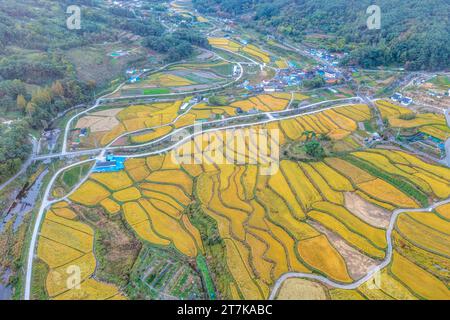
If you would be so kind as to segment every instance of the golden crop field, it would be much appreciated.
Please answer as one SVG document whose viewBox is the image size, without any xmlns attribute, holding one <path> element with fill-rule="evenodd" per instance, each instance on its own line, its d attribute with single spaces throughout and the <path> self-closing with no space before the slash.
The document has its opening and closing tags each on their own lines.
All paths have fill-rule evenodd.
<svg viewBox="0 0 450 320">
<path fill-rule="evenodd" d="M 117 201 L 122 202 L 126 202 L 136 200 L 141 198 L 141 194 L 139 190 L 135 187 L 130 187 L 130 188 L 119 191 L 114 193 L 113 196 Z"/>
<path fill-rule="evenodd" d="M 368 173 L 349 163 L 344 160 L 337 158 L 328 158 L 324 160 L 328 165 L 332 167 L 342 174 L 347 177 L 355 184 L 357 184 L 375 180 L 376 178 Z"/>
<path fill-rule="evenodd" d="M 322 162 L 318 162 L 310 164 L 317 172 L 319 172 L 326 181 L 334 190 L 343 192 L 346 191 L 353 191 L 354 189 L 350 181 L 343 175 L 339 173 L 326 164 Z"/>
<path fill-rule="evenodd" d="M 65 264 L 69 261 L 74 260 L 84 255 L 84 252 L 74 249 L 63 244 L 49 239 L 42 236 L 40 237 L 37 253 L 39 258 L 45 262 L 50 268 L 55 268 Z"/>
<path fill-rule="evenodd" d="M 335 111 L 347 117 L 356 121 L 361 121 L 370 120 L 371 116 L 370 108 L 366 105 L 354 105 L 352 106 L 337 108 Z"/>
<path fill-rule="evenodd" d="M 208 40 L 209 44 L 215 47 L 221 48 L 227 50 L 233 51 L 234 52 L 238 52 L 239 50 L 242 46 L 236 42 L 229 40 L 225 38 L 215 38 L 209 37 Z"/>
<path fill-rule="evenodd" d="M 107 190 L 97 183 L 89 180 L 83 184 L 69 197 L 71 200 L 87 206 L 92 206 L 96 205 L 109 196 L 111 194 Z"/>
<path fill-rule="evenodd" d="M 393 205 L 398 206 L 405 208 L 417 208 L 418 206 L 416 202 L 412 199 L 399 190 L 394 187 L 383 180 L 379 179 L 376 179 L 371 181 L 365 182 L 358 184 L 358 188 L 374 198 Z"/>
<path fill-rule="evenodd" d="M 287 69 L 289 67 L 288 63 L 284 60 L 277 60 L 275 63 L 278 68 L 283 69 Z"/>
<path fill-rule="evenodd" d="M 288 161 L 281 161 L 281 170 L 285 176 L 288 180 L 293 191 L 297 196 L 302 204 L 304 209 L 309 209 L 314 202 L 321 201 L 322 197 L 318 191 L 304 173 L 301 169 L 296 163 Z"/>
<path fill-rule="evenodd" d="M 408 260 L 395 251 L 394 250 L 393 264 L 392 262 L 391 270 L 394 275 L 412 291 L 421 297 L 427 299 L 447 300 L 450 299 L 450 292 L 446 285 L 432 275 Z"/>
<path fill-rule="evenodd" d="M 323 235 L 315 237 L 306 240 L 300 241 L 297 248 L 302 259 L 310 266 L 322 272 L 334 280 L 345 283 L 352 282 L 352 280 L 348 274 L 345 261 L 335 248 L 331 245 L 326 236 Z"/>
<path fill-rule="evenodd" d="M 154 172 L 147 177 L 146 181 L 153 182 L 153 183 L 170 184 L 178 186 L 184 190 L 187 195 L 192 194 L 192 181 L 191 177 L 184 172 L 180 170 L 163 170 L 161 171 Z"/>
<path fill-rule="evenodd" d="M 182 227 L 181 223 L 182 222 L 172 218 L 168 215 L 158 209 L 154 206 L 148 201 L 141 199 L 140 203 L 145 210 L 149 217 L 155 230 L 163 237 L 170 240 L 179 251 L 189 257 L 195 257 L 197 254 L 197 247 L 195 241 L 191 235 Z"/>
<path fill-rule="evenodd" d="M 344 203 L 344 198 L 343 194 L 332 189 L 326 180 L 310 165 L 306 163 L 299 163 L 300 166 L 308 177 L 310 181 L 314 184 L 320 193 L 323 197 L 325 199 L 330 202 L 343 205 Z"/>
<path fill-rule="evenodd" d="M 132 179 L 136 182 L 140 182 L 144 180 L 150 173 L 150 171 L 146 164 L 146 160 L 143 158 L 139 158 L 141 159 L 129 159 L 125 162 L 125 166 L 128 173 Z"/>
<path fill-rule="evenodd" d="M 116 286 L 98 281 L 94 279 L 90 278 L 83 281 L 78 289 L 72 289 L 61 294 L 56 297 L 55 296 L 55 300 L 107 300 L 113 298 L 124 297 L 119 294 Z"/>
<path fill-rule="evenodd" d="M 403 114 L 409 114 L 413 112 L 410 109 L 400 106 L 394 104 L 390 102 L 383 100 L 377 100 L 375 103 L 376 105 L 380 111 L 383 118 L 386 118 L 397 117 Z"/>
<path fill-rule="evenodd" d="M 178 76 L 173 74 L 161 73 L 157 73 L 144 80 L 146 84 L 147 83 L 154 85 L 157 87 L 168 87 L 187 86 L 191 85 L 195 83 L 186 78 Z"/>
<path fill-rule="evenodd" d="M 431 125 L 426 125 L 419 128 L 419 131 L 436 138 L 441 139 L 439 140 L 445 141 L 450 138 L 450 130 L 448 126 L 446 125 L 435 125 L 429 126 Z"/>
<path fill-rule="evenodd" d="M 253 58 L 257 59 L 267 64 L 270 63 L 271 59 L 269 54 L 254 45 L 248 45 L 244 46 L 234 41 L 225 38 L 221 38 L 209 37 L 208 41 L 211 46 L 235 52 L 240 52 L 245 53 L 249 55 Z"/>
<path fill-rule="evenodd" d="M 245 53 L 267 64 L 270 63 L 271 59 L 269 55 L 265 52 L 261 50 L 255 46 L 251 45 L 248 45 L 244 47 L 243 46 L 242 51 Z"/>
<path fill-rule="evenodd" d="M 344 207 L 340 206 L 327 202 L 318 202 L 313 205 L 315 210 L 319 211 L 324 212 L 335 218 L 344 224 L 347 228 L 356 233 L 366 238 L 378 248 L 385 249 L 387 245 L 386 242 L 386 234 L 384 230 L 376 228 L 370 225 L 364 221 L 354 215 L 350 212 Z"/>
<path fill-rule="evenodd" d="M 54 205 L 52 207 L 52 212 L 58 216 L 63 217 L 61 218 L 73 219 L 77 216 L 75 212 L 72 210 L 66 207 L 59 208 Z M 66 204 L 67 206 L 67 203 Z"/>
<path fill-rule="evenodd" d="M 369 242 L 366 238 L 359 234 L 355 233 L 345 226 L 346 225 L 330 215 L 323 212 L 314 211 L 310 211 L 308 214 L 309 217 L 321 224 L 327 228 L 333 231 L 347 241 L 350 245 L 372 257 L 380 259 L 384 257 L 385 253 L 381 250 L 377 248 Z"/>
<path fill-rule="evenodd" d="M 412 175 L 408 172 L 405 171 L 399 167 L 390 162 L 389 159 L 380 154 L 378 154 L 371 152 L 355 152 L 351 154 L 370 163 L 382 170 L 394 175 L 400 176 L 409 180 L 414 184 L 420 187 L 424 192 L 431 193 L 430 185 L 427 181 L 417 175 Z"/>
<path fill-rule="evenodd" d="M 447 204 L 437 207 L 435 210 L 440 216 L 448 220 L 450 220 L 450 203 L 448 204 Z"/>
<path fill-rule="evenodd" d="M 108 188 L 109 190 L 116 191 L 130 187 L 133 183 L 125 171 L 120 171 L 116 172 L 100 173 L 95 173 L 90 176 L 90 178 L 99 182 Z"/>
<path fill-rule="evenodd" d="M 173 130 L 171 126 L 164 126 L 166 127 L 161 127 L 151 131 L 151 132 L 143 134 L 135 135 L 131 136 L 131 141 L 134 143 L 138 144 L 148 142 L 164 136 Z"/>
<path fill-rule="evenodd" d="M 45 283 L 45 289 L 51 299 L 73 299 L 85 297 L 87 299 L 104 299 L 119 295 L 118 290 L 116 286 L 100 282 L 90 278 L 94 272 L 96 264 L 95 258 L 92 252 L 94 244 L 94 230 L 88 225 L 75 219 L 77 215 L 69 208 L 67 203 L 59 203 L 46 214 L 38 241 L 37 255 L 49 268 Z M 68 278 L 73 273 L 72 268 L 80 268 L 80 283 L 71 283 L 74 287 L 78 285 L 83 289 L 85 283 L 89 282 L 91 285 L 89 290 L 89 294 L 84 293 L 80 296 L 81 291 L 74 290 L 68 287 Z M 55 215 L 52 211 L 65 210 L 71 211 L 74 215 Z"/>
<path fill-rule="evenodd" d="M 100 202 L 101 205 L 106 211 L 107 212 L 112 215 L 117 214 L 121 209 L 120 205 L 116 202 L 113 200 L 109 198 L 107 198 Z"/>
<path fill-rule="evenodd" d="M 405 215 L 400 216 L 397 222 L 397 228 L 401 235 L 402 235 L 411 242 L 420 247 L 430 248 L 430 251 L 448 256 L 450 255 L 449 239 L 448 235 L 440 232 L 414 219 L 411 216 L 403 214 Z M 446 223 L 443 219 L 442 224 Z"/>
</svg>

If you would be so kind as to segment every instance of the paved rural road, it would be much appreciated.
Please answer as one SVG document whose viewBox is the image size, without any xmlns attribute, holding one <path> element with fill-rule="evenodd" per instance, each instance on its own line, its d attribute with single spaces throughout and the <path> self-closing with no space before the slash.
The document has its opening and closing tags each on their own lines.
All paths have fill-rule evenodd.
<svg viewBox="0 0 450 320">
<path fill-rule="evenodd" d="M 398 209 L 393 212 L 386 234 L 387 244 L 388 245 L 385 260 L 379 265 L 373 268 L 362 278 L 350 284 L 344 284 L 330 280 L 329 279 L 319 275 L 304 273 L 296 273 L 292 272 L 284 274 L 277 280 L 273 288 L 269 297 L 270 301 L 275 299 L 280 288 L 284 281 L 290 278 L 298 278 L 316 280 L 330 286 L 334 287 L 334 288 L 351 290 L 357 288 L 364 283 L 372 278 L 372 276 L 391 263 L 393 251 L 391 236 L 397 219 L 400 214 L 406 212 L 430 212 L 437 207 L 445 204 L 450 203 L 450 197 L 449 199 L 436 203 L 429 207 L 416 209 Z"/>
<path fill-rule="evenodd" d="M 449 166 L 450 168 L 450 139 L 449 137 L 445 143 L 446 154 L 446 158 L 447 166 Z M 444 113 L 445 113 L 445 115 L 448 127 L 450 128 L 450 108 L 447 108 Z"/>
</svg>

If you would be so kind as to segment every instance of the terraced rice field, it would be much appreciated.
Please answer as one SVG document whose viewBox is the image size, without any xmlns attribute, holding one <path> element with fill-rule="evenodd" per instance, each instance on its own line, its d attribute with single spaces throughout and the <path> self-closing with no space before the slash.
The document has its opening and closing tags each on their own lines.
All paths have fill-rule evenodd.
<svg viewBox="0 0 450 320">
<path fill-rule="evenodd" d="M 124 298 L 119 292 L 118 288 L 113 285 L 101 282 L 92 278 L 96 265 L 95 257 L 93 252 L 94 234 L 93 230 L 86 224 L 79 221 L 76 213 L 69 208 L 67 203 L 64 203 L 52 208 L 47 213 L 41 230 L 37 252 L 38 258 L 49 266 L 49 271 L 46 277 L 45 287 L 46 291 L 50 298 L 60 300 L 86 299 L 86 300 L 109 299 Z M 73 277 L 74 273 L 80 271 L 80 278 Z M 58 212 L 61 213 L 64 208 L 64 215 L 54 213 Z M 61 205 L 66 206 L 61 209 Z"/>
<path fill-rule="evenodd" d="M 407 108 L 393 104 L 384 100 L 380 100 L 376 102 L 376 104 L 382 115 L 382 117 L 388 119 L 389 123 L 393 128 L 408 129 L 416 129 L 417 131 L 438 139 L 445 142 L 450 136 L 450 130 L 447 125 L 445 117 L 443 114 L 423 113 L 416 114 Z"/>
<path fill-rule="evenodd" d="M 444 236 L 450 225 L 449 221 L 442 219 L 433 213 L 425 212 L 421 213 L 403 213 L 397 221 L 393 238 L 395 250 L 391 264 L 376 276 L 376 280 L 363 285 L 356 290 L 345 290 L 336 292 L 330 291 L 332 299 L 341 299 L 356 295 L 364 299 L 400 299 L 404 300 L 429 299 L 450 299 L 450 293 L 446 284 L 449 276 L 448 271 L 449 264 L 447 248 L 450 243 L 449 238 Z M 441 231 L 432 228 L 436 226 L 440 226 Z"/>
<path fill-rule="evenodd" d="M 385 215 L 396 208 L 419 208 L 418 194 L 437 201 L 449 196 L 450 169 L 427 163 L 405 152 L 379 149 L 351 153 L 345 157 L 326 158 L 322 161 L 306 163 L 289 160 L 281 160 L 279 171 L 270 176 L 261 175 L 261 163 L 218 165 L 212 163 L 186 164 L 173 163 L 170 154 L 127 160 L 125 171 L 117 173 L 94 174 L 70 197 L 70 201 L 84 207 L 103 209 L 109 214 L 120 218 L 140 240 L 154 246 L 172 248 L 188 259 L 194 260 L 200 254 L 206 254 L 209 262 L 220 258 L 223 275 L 228 281 L 215 286 L 222 288 L 220 294 L 223 298 L 252 299 L 267 299 L 276 280 L 285 272 L 298 272 L 322 275 L 334 281 L 345 284 L 353 282 L 372 265 L 379 264 L 386 255 L 386 224 L 374 225 L 375 218 L 368 212 L 355 212 L 350 209 L 348 194 Z M 370 282 L 354 290 L 327 289 L 316 286 L 317 296 L 335 299 L 421 299 L 448 299 L 450 231 L 447 206 L 442 206 L 433 213 L 409 213 L 400 215 L 396 224 L 393 239 L 395 252 L 392 263 L 380 273 L 381 285 L 374 290 Z M 95 257 L 93 253 L 93 232 L 66 203 L 58 203 L 47 214 L 40 237 L 38 255 L 50 268 L 46 288 L 52 298 L 74 298 L 78 294 L 64 291 L 56 276 L 69 261 L 77 261 L 82 268 L 85 297 L 98 298 L 121 297 L 116 287 L 93 280 Z M 304 139 L 295 131 L 310 130 L 326 134 L 338 129 L 350 132 L 356 130 L 356 123 L 371 117 L 367 105 L 344 107 L 272 123 L 270 127 L 280 128 L 284 141 Z M 224 254 L 220 256 L 209 256 L 210 239 L 188 209 L 193 204 L 198 204 L 201 216 L 214 222 L 216 233 L 209 236 L 222 241 Z M 277 108 L 276 103 L 282 98 L 262 96 L 257 99 Z M 121 115 L 121 119 L 131 119 L 143 109 L 137 108 Z M 302 286 L 311 286 L 311 282 L 299 281 L 295 285 L 300 296 Z M 205 150 L 204 141 L 192 141 L 196 149 Z M 245 154 L 244 159 L 252 159 L 251 154 Z M 354 263 L 353 259 L 360 259 L 361 263 Z"/>
<path fill-rule="evenodd" d="M 248 45 L 244 45 L 233 40 L 224 38 L 213 38 L 209 37 L 208 40 L 211 46 L 230 51 L 235 52 L 239 52 L 252 58 L 267 64 L 271 63 L 271 57 L 268 53 L 254 45 L 250 44 Z"/>
</svg>

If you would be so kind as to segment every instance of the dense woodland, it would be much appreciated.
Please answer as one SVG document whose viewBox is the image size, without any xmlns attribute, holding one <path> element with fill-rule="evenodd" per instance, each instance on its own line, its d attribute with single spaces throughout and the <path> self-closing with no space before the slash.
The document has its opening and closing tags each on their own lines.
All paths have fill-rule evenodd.
<svg viewBox="0 0 450 320">
<path fill-rule="evenodd" d="M 104 43 L 110 43 L 118 41 L 120 33 L 127 32 L 141 37 L 142 45 L 163 54 L 165 60 L 170 62 L 186 58 L 194 52 L 194 46 L 207 46 L 207 39 L 193 33 L 187 28 L 181 28 L 173 34 L 168 34 L 164 27 L 151 15 L 144 20 L 137 16 L 141 13 L 119 8 L 107 8 L 104 1 L 96 0 L 63 0 L 59 1 L 45 0 L 0 0 L 0 123 L 6 119 L 14 119 L 13 125 L 1 127 L 0 156 L 0 183 L 17 170 L 31 148 L 27 147 L 16 147 L 29 145 L 28 132 L 33 129 L 39 131 L 48 127 L 53 119 L 62 112 L 73 106 L 90 101 L 94 98 L 94 93 L 104 89 L 94 82 L 84 82 L 79 80 L 76 74 L 75 67 L 68 58 L 67 53 L 70 49 Z M 67 14 L 66 10 L 69 5 L 79 5 L 82 9 L 82 19 L 81 30 L 69 30 L 66 25 Z M 141 10 L 154 10 L 161 13 L 168 9 L 160 1 L 148 0 Z"/>
<path fill-rule="evenodd" d="M 213 13 L 223 17 L 238 18 L 247 25 L 261 31 L 271 30 L 300 42 L 308 39 L 308 35 L 315 34 L 327 35 L 319 44 L 331 50 L 344 50 L 351 53 L 345 63 L 355 64 L 368 68 L 395 65 L 411 70 L 442 70 L 450 67 L 450 25 L 449 20 L 450 4 L 449 0 L 376 0 L 329 0 L 325 1 L 309 0 L 193 0 L 195 6 L 200 12 Z M 374 3 L 381 7 L 381 30 L 368 30 L 366 23 L 367 19 L 366 8 Z"/>
<path fill-rule="evenodd" d="M 20 168 L 22 163 L 26 158 L 31 150 L 31 146 L 28 140 L 26 125 L 22 123 L 18 123 L 11 126 L 5 126 L 0 124 L 0 183 L 6 180 L 11 176 L 11 173 L 18 171 Z"/>
</svg>

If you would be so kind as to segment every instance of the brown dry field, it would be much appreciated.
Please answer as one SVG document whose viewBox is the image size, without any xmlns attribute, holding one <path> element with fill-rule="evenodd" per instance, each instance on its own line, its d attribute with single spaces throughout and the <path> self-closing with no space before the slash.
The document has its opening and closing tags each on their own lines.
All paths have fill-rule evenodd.
<svg viewBox="0 0 450 320">
<path fill-rule="evenodd" d="M 345 207 L 351 212 L 364 221 L 371 225 L 375 227 L 382 228 L 387 228 L 389 224 L 391 213 L 388 211 L 374 205 L 368 202 L 355 193 L 349 192 L 344 193 L 345 201 Z"/>
</svg>

